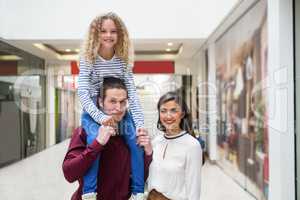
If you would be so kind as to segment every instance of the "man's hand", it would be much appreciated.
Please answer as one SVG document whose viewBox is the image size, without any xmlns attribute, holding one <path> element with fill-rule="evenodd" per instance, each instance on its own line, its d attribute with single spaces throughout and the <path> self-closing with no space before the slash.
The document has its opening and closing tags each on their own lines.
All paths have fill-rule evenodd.
<svg viewBox="0 0 300 200">
<path fill-rule="evenodd" d="M 149 137 L 148 132 L 147 130 L 143 128 L 139 128 L 137 131 L 137 144 L 143 147 L 144 147 L 144 152 L 145 150 L 146 155 L 151 155 L 153 151 L 152 148 L 150 136 Z"/>
<path fill-rule="evenodd" d="M 101 126 L 98 130 L 98 134 L 97 138 L 96 138 L 99 143 L 104 146 L 108 141 L 110 137 L 115 135 L 116 133 L 114 128 L 110 126 Z"/>
</svg>

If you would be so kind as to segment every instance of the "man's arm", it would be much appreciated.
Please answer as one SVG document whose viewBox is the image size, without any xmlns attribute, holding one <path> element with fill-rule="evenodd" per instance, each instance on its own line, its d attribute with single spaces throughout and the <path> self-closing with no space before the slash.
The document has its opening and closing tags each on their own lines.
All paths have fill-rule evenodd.
<svg viewBox="0 0 300 200">
<path fill-rule="evenodd" d="M 73 133 L 67 153 L 64 159 L 62 167 L 64 175 L 67 181 L 72 182 L 73 182 L 82 178 L 91 165 L 103 148 L 103 146 L 96 140 L 91 144 L 87 146 L 86 145 L 86 135 L 83 129 L 81 128 L 77 128 Z"/>
<path fill-rule="evenodd" d="M 150 155 L 145 154 L 144 157 L 144 181 L 146 181 L 148 177 L 149 173 L 149 167 L 152 161 L 152 154 Z"/>
</svg>

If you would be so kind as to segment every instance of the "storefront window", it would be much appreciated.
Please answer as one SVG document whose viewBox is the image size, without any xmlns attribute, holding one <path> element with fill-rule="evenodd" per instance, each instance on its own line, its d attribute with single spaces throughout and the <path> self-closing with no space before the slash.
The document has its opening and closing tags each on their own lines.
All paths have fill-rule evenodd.
<svg viewBox="0 0 300 200">
<path fill-rule="evenodd" d="M 55 139 L 57 143 L 61 142 L 70 137 L 72 133 L 75 128 L 80 126 L 80 120 L 82 109 L 80 105 L 78 96 L 76 91 L 78 86 L 78 75 L 60 75 L 56 77 L 55 90 L 55 129 L 56 134 Z"/>
<path fill-rule="evenodd" d="M 0 167 L 14 162 L 38 152 L 45 148 L 45 78 L 43 68 L 44 70 L 44 60 L 16 48 L 0 41 L 0 131 L 1 138 L 0 143 Z"/>
<path fill-rule="evenodd" d="M 220 158 L 218 162 L 230 176 L 231 176 L 243 187 L 258 199 L 263 200 L 268 199 L 269 183 L 269 133 L 268 122 L 269 118 L 267 89 L 268 63 L 267 15 L 267 1 L 259 1 L 231 26 L 226 33 L 221 36 L 216 42 L 217 89 L 218 133 L 217 141 Z"/>
</svg>

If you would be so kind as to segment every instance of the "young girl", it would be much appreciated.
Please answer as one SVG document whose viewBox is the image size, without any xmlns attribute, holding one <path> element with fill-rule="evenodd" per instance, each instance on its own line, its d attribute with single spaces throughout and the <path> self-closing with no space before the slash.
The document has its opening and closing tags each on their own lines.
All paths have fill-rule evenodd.
<svg viewBox="0 0 300 200">
<path fill-rule="evenodd" d="M 91 22 L 84 45 L 82 55 L 80 61 L 80 67 L 78 93 L 84 112 L 82 116 L 82 125 L 87 133 L 87 144 L 92 144 L 98 133 L 98 129 L 100 125 L 111 126 L 115 126 L 113 118 L 105 114 L 97 107 L 96 100 L 100 90 L 104 77 L 113 76 L 123 79 L 128 90 L 129 102 L 129 106 L 132 117 L 125 123 L 131 123 L 134 131 L 128 131 L 124 134 L 124 138 L 130 150 L 131 158 L 131 163 L 132 183 L 131 187 L 132 195 L 131 199 L 143 199 L 144 185 L 144 157 L 143 149 L 136 145 L 136 131 L 144 127 L 144 118 L 134 83 L 133 75 L 130 67 L 131 61 L 130 48 L 130 42 L 128 32 L 126 27 L 122 21 L 115 13 L 111 12 L 98 16 Z M 96 199 L 97 179 L 99 160 L 99 156 L 84 177 L 83 190 L 82 199 Z M 96 123 L 90 123 L 89 118 L 90 116 Z"/>
</svg>

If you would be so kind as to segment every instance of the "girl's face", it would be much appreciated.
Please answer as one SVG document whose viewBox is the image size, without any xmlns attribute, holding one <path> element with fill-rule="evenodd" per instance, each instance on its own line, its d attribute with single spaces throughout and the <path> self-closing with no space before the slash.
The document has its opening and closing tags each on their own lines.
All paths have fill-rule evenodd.
<svg viewBox="0 0 300 200">
<path fill-rule="evenodd" d="M 115 24 L 113 20 L 109 19 L 105 19 L 102 23 L 102 25 L 100 31 L 100 47 L 103 49 L 112 50 L 117 43 L 118 36 L 117 31 L 116 25 Z"/>
<path fill-rule="evenodd" d="M 160 120 L 162 124 L 166 129 L 166 132 L 169 134 L 175 134 L 181 131 L 180 124 L 181 121 L 184 116 L 184 114 L 182 111 L 181 107 L 173 100 L 171 100 L 161 105 L 159 111 Z"/>
</svg>

